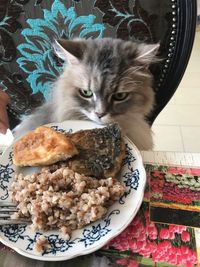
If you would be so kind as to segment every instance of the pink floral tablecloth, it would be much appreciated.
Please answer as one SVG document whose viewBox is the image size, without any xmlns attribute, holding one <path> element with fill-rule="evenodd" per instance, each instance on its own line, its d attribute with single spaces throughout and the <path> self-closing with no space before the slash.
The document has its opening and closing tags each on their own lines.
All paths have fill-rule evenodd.
<svg viewBox="0 0 200 267">
<path fill-rule="evenodd" d="M 110 242 L 100 253 L 110 257 L 113 266 L 125 266 L 129 267 L 144 266 L 184 266 L 188 267 L 199 266 L 200 262 L 200 257 L 198 260 L 198 252 L 200 252 L 198 248 L 198 227 L 200 227 L 200 169 L 167 167 L 167 166 L 146 165 L 147 176 L 148 180 L 143 203 L 137 215 L 124 232 Z"/>
</svg>

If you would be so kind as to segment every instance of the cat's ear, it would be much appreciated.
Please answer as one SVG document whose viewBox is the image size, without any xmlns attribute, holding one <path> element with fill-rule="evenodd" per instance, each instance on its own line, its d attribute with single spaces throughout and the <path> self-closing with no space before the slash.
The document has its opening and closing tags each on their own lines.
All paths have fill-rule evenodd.
<svg viewBox="0 0 200 267">
<path fill-rule="evenodd" d="M 78 64 L 79 62 L 82 58 L 86 47 L 86 43 L 84 41 L 80 40 L 67 40 L 61 39 L 55 41 L 53 46 L 56 53 L 62 60 L 66 61 L 70 64 Z"/>
<path fill-rule="evenodd" d="M 155 63 L 159 61 L 159 60 L 156 56 L 158 52 L 160 45 L 159 43 L 155 44 L 140 44 L 138 47 L 138 55 L 137 55 L 135 60 L 147 66 L 148 66 L 152 63 Z"/>
</svg>

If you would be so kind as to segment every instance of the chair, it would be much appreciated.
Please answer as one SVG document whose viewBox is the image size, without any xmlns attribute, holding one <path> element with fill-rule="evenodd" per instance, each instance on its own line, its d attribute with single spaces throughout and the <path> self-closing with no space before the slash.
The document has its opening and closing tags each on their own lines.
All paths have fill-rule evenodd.
<svg viewBox="0 0 200 267">
<path fill-rule="evenodd" d="M 73 38 L 74 36 L 102 38 L 103 37 L 116 37 L 126 39 L 144 41 L 148 43 L 160 42 L 160 50 L 159 54 L 163 61 L 156 65 L 150 68 L 155 78 L 154 88 L 156 99 L 156 104 L 154 110 L 148 117 L 150 126 L 168 102 L 176 90 L 186 69 L 192 48 L 195 33 L 196 21 L 196 0 L 150 0 L 90 0 L 86 1 L 82 0 L 37 0 L 33 1 L 29 0 L 17 0 L 13 2 L 7 1 L 1 7 L 1 21 L 0 32 L 1 36 L 0 63 L 1 84 L 11 97 L 11 104 L 8 108 L 11 127 L 12 128 L 20 121 L 21 115 L 28 114 L 31 110 L 39 105 L 44 101 L 48 101 L 51 85 L 61 70 L 60 65 L 56 63 L 51 48 L 52 40 L 56 38 Z"/>
</svg>

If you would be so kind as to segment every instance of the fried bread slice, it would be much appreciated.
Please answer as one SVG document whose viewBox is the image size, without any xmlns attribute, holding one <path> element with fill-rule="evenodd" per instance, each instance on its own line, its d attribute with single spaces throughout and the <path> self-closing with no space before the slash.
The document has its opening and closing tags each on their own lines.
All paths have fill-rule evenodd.
<svg viewBox="0 0 200 267">
<path fill-rule="evenodd" d="M 75 146 L 69 137 L 64 134 L 58 132 L 46 126 L 41 126 L 30 132 L 25 135 L 16 142 L 13 147 L 13 161 L 15 165 L 20 166 L 44 166 L 53 164 L 59 161 L 65 160 L 79 153 L 78 152 Z"/>
<path fill-rule="evenodd" d="M 121 130 L 117 124 L 113 123 L 106 127 L 87 130 L 82 130 L 74 133 L 69 136 L 77 148 L 80 153 L 67 161 L 67 166 L 73 170 L 79 173 L 83 174 L 87 176 L 93 176 L 97 178 L 102 178 L 115 177 L 120 170 L 122 166 L 123 160 L 125 157 L 125 144 L 123 139 Z"/>
</svg>

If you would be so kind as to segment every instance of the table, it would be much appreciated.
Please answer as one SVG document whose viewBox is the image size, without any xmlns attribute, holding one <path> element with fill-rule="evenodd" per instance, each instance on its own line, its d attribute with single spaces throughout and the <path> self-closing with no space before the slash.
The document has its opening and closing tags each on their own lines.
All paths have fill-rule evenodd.
<svg viewBox="0 0 200 267">
<path fill-rule="evenodd" d="M 108 246 L 103 248 L 95 254 L 77 258 L 68 261 L 58 262 L 46 262 L 38 261 L 26 258 L 14 252 L 3 246 L 1 247 L 0 262 L 0 267 L 11 267 L 15 266 L 20 267 L 30 266 L 43 267 L 65 266 L 74 267 L 88 267 L 125 266 L 129 267 L 144 266 L 187 266 L 199 266 L 200 262 L 200 220 L 192 220 L 192 214 L 199 216 L 200 206 L 197 205 L 200 198 L 196 200 L 196 207 L 192 206 L 187 197 L 183 200 L 184 206 L 176 203 L 170 206 L 166 206 L 166 200 L 164 196 L 172 197 L 169 193 L 163 191 L 162 198 L 157 199 L 157 195 L 161 192 L 164 176 L 171 180 L 167 182 L 163 190 L 172 185 L 172 178 L 189 177 L 190 182 L 192 178 L 197 179 L 200 175 L 200 153 L 149 152 L 142 151 L 142 155 L 148 175 L 150 178 L 150 187 L 154 188 L 150 195 L 146 189 L 143 203 L 139 212 L 134 220 L 126 230 L 116 238 L 110 242 Z M 180 223 L 180 217 L 175 216 L 178 212 L 182 212 L 188 216 L 182 216 L 183 220 Z M 171 213 L 161 212 L 166 210 L 169 209 Z M 181 192 L 178 197 L 181 198 Z M 188 222 L 190 227 L 186 226 Z M 200 186 L 200 182 L 196 186 Z M 177 202 L 177 198 L 173 201 Z M 167 224 L 165 220 L 169 220 Z M 189 224 L 194 224 L 195 226 Z"/>
</svg>

